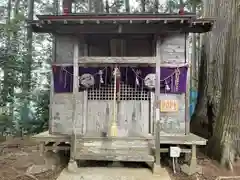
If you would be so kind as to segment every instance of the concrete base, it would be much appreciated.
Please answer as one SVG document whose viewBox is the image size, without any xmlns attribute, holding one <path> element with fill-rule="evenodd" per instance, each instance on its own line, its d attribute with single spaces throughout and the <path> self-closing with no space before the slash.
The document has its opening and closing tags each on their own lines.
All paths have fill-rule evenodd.
<svg viewBox="0 0 240 180">
<path fill-rule="evenodd" d="M 147 180 L 145 179 L 152 180 L 159 180 L 159 178 L 162 180 L 171 180 L 169 175 L 166 170 L 161 171 L 163 173 L 158 175 L 160 176 L 154 176 L 151 171 L 147 168 L 117 168 L 101 167 L 97 167 L 95 168 L 79 168 L 76 173 L 70 173 L 67 169 L 63 170 L 57 180 L 82 180 L 80 179 L 89 180 L 139 180 Z"/>
<path fill-rule="evenodd" d="M 190 160 L 189 165 L 185 164 L 181 166 L 181 168 L 182 172 L 186 173 L 188 175 L 192 175 L 198 172 L 200 173 L 202 172 L 202 168 L 197 165 L 197 161 L 196 154 L 197 150 L 196 149 L 196 144 L 193 144 L 192 146 L 192 150 Z"/>
<path fill-rule="evenodd" d="M 160 165 L 158 165 L 154 164 L 153 167 L 153 176 L 161 176 L 161 178 L 164 177 L 169 177 L 169 180 L 170 180 L 170 177 L 166 169 L 164 168 Z"/>
<path fill-rule="evenodd" d="M 76 173 L 78 169 L 78 166 L 76 161 L 74 160 L 70 160 L 68 164 L 67 170 L 71 173 Z"/>
<path fill-rule="evenodd" d="M 202 173 L 202 167 L 198 166 L 190 166 L 186 164 L 185 164 L 181 166 L 181 171 L 186 174 L 190 176 L 196 173 Z"/>
</svg>

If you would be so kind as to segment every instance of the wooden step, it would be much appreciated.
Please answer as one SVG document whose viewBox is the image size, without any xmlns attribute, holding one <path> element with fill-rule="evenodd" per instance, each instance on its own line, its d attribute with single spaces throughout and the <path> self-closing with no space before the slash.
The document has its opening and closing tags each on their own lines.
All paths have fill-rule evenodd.
<svg viewBox="0 0 240 180">
<path fill-rule="evenodd" d="M 75 157 L 79 159 L 86 160 L 97 160 L 118 161 L 126 161 L 147 162 L 153 162 L 154 160 L 153 156 L 151 154 L 151 149 L 147 140 L 143 139 L 136 139 L 132 138 L 128 139 L 119 139 L 99 138 L 93 139 L 95 138 L 83 138 L 81 139 L 77 139 L 76 148 L 76 153 Z"/>
<path fill-rule="evenodd" d="M 83 154 L 77 153 L 77 155 L 75 157 L 76 159 L 81 160 L 89 160 L 106 161 L 121 161 L 138 162 L 154 162 L 154 157 L 150 155 L 147 154 L 139 156 L 135 154 L 136 155 L 129 155 L 131 154 L 126 155 L 112 154 L 97 154 L 89 153 Z"/>
</svg>

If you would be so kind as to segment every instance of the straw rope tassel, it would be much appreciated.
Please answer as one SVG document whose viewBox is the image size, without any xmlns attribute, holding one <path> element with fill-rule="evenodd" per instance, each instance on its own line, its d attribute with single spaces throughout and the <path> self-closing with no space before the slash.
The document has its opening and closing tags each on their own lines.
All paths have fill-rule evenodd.
<svg viewBox="0 0 240 180">
<path fill-rule="evenodd" d="M 113 105 L 113 117 L 110 131 L 110 135 L 113 136 L 117 136 L 117 128 L 116 115 L 117 105 L 116 101 L 117 93 L 117 67 L 115 67 L 114 72 L 114 90 Z"/>
</svg>

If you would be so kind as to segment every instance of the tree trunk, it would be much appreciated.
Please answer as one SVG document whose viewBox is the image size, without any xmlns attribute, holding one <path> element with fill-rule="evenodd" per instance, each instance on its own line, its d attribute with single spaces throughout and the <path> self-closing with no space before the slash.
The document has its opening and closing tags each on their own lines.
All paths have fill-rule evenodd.
<svg viewBox="0 0 240 180">
<path fill-rule="evenodd" d="M 112 8 L 111 8 L 113 13 L 118 13 L 119 11 L 119 0 L 115 0 L 112 2 L 114 2 L 112 6 Z"/>
<path fill-rule="evenodd" d="M 9 67 L 10 63 L 7 61 L 12 57 L 10 56 L 11 52 L 11 36 L 10 32 L 11 20 L 11 13 L 12 9 L 11 0 L 8 0 L 7 13 L 6 29 L 7 33 L 6 45 L 6 49 L 3 66 L 4 75 L 3 80 L 3 86 L 1 102 L 1 107 L 4 108 L 4 111 L 7 111 L 7 105 L 9 98 L 9 81 L 10 71 Z"/>
<path fill-rule="evenodd" d="M 14 17 L 15 27 L 13 31 L 12 44 L 11 42 L 12 52 L 11 62 L 12 66 L 10 76 L 11 74 L 12 85 L 8 87 L 9 93 L 9 97 L 10 95 L 9 101 L 10 105 L 9 106 L 9 111 L 11 119 L 12 121 L 14 118 L 14 99 L 15 97 L 14 92 L 14 88 L 15 88 L 17 84 L 16 81 L 17 77 L 17 73 L 14 67 L 15 63 L 16 65 L 16 61 L 18 54 L 19 49 L 18 42 L 19 36 L 18 38 L 18 33 L 20 29 L 20 25 L 17 19 L 19 18 L 19 12 L 20 0 L 16 0 L 14 6 Z"/>
<path fill-rule="evenodd" d="M 222 0 L 222 2 L 218 8 L 220 8 L 221 13 L 219 17 L 226 20 L 227 28 L 223 38 L 219 37 L 215 37 L 218 39 L 220 38 L 222 44 L 225 44 L 225 51 L 219 53 L 219 59 L 223 59 L 224 68 L 222 72 L 220 67 L 219 75 L 221 76 L 218 80 L 222 87 L 221 90 L 221 95 L 219 109 L 215 129 L 213 136 L 211 140 L 211 145 L 215 150 L 219 154 L 211 153 L 220 160 L 222 165 L 228 165 L 232 170 L 233 166 L 235 155 L 239 155 L 239 145 L 238 145 L 240 134 L 239 128 L 240 126 L 239 110 L 240 85 L 239 87 L 240 75 L 239 71 L 240 69 L 240 65 L 239 58 L 240 54 L 239 50 L 240 46 L 240 38 L 239 34 L 240 30 L 239 23 L 240 23 L 239 0 L 231 0 L 233 1 Z M 219 63 L 221 66 L 221 60 Z"/>
<path fill-rule="evenodd" d="M 184 10 L 184 4 L 183 0 L 179 0 L 180 10 L 182 10 L 180 9 Z"/>
<path fill-rule="evenodd" d="M 155 0 L 154 3 L 154 12 L 157 13 L 158 13 L 159 7 L 159 0 Z"/>
<path fill-rule="evenodd" d="M 31 84 L 32 76 L 31 78 L 32 68 L 32 55 L 33 47 L 32 49 L 33 38 L 33 34 L 32 29 L 33 28 L 29 27 L 27 29 L 27 45 L 26 43 L 27 51 L 27 55 L 25 60 L 23 69 L 22 86 L 23 94 L 24 96 L 22 100 L 23 106 L 22 104 L 21 115 L 21 123 L 24 123 L 24 121 L 28 120 L 29 109 L 30 105 L 30 100 Z M 34 0 L 28 0 L 28 20 L 33 20 Z"/>
<path fill-rule="evenodd" d="M 202 56 L 201 62 L 199 84 L 199 94 L 198 101 L 195 113 L 195 120 L 201 115 L 205 117 L 208 116 L 208 124 L 212 126 L 213 132 L 211 132 L 212 136 L 209 141 L 209 154 L 220 161 L 222 165 L 228 165 L 228 167 L 232 168 L 234 158 L 239 152 L 238 138 L 240 137 L 240 133 L 239 129 L 240 125 L 239 110 L 239 104 L 240 86 L 239 88 L 240 75 L 239 71 L 240 67 L 239 57 L 240 39 L 238 34 L 240 31 L 239 22 L 240 24 L 239 0 L 207 0 L 204 7 L 205 12 L 204 16 L 209 17 L 216 17 L 216 21 L 211 33 L 206 34 L 203 39 L 203 47 L 204 51 L 201 53 L 206 55 L 204 59 Z"/>
<path fill-rule="evenodd" d="M 25 65 L 23 84 L 23 90 L 27 95 L 30 92 L 31 88 L 31 79 L 32 61 L 32 55 L 33 47 L 32 49 L 33 45 L 32 47 L 33 39 L 33 34 L 32 29 L 30 26 L 27 30 L 27 57 L 25 61 L 26 62 Z M 28 20 L 33 20 L 34 4 L 34 0 L 28 0 Z"/>
<path fill-rule="evenodd" d="M 130 13 L 130 4 L 129 0 L 125 0 L 125 8 L 127 13 Z"/>
<path fill-rule="evenodd" d="M 146 4 L 146 0 L 141 0 L 141 11 L 144 12 L 146 11 L 146 7 L 145 9 Z"/>
<path fill-rule="evenodd" d="M 191 132 L 202 136 L 207 138 L 213 134 L 213 132 L 209 132 L 210 129 L 213 129 L 213 125 L 216 120 L 216 98 L 214 98 L 214 94 L 216 94 L 212 87 L 214 82 L 212 77 L 213 75 L 212 71 L 213 67 L 213 58 L 212 54 L 216 53 L 216 48 L 214 44 L 217 41 L 213 38 L 214 34 L 218 33 L 219 29 L 214 27 L 212 32 L 206 34 L 202 36 L 202 45 L 201 50 L 202 48 L 201 56 L 198 81 L 198 96 L 194 114 L 191 121 Z M 216 13 L 215 0 L 211 0 L 207 1 L 204 1 L 204 17 L 215 17 Z M 207 116 L 211 113 L 211 117 Z M 208 126 L 208 128 L 205 127 Z"/>
<path fill-rule="evenodd" d="M 54 12 L 53 11 L 54 15 L 58 15 L 59 13 L 59 1 L 58 0 L 54 0 L 53 2 Z"/>
<path fill-rule="evenodd" d="M 88 12 L 91 13 L 92 12 L 92 8 L 93 4 L 92 5 L 92 0 L 88 0 Z"/>
<path fill-rule="evenodd" d="M 105 2 L 105 9 L 106 13 L 110 13 L 109 1 L 107 0 Z"/>
<path fill-rule="evenodd" d="M 103 11 L 103 1 L 101 0 L 94 0 L 94 12 L 97 13 L 102 13 Z"/>
</svg>

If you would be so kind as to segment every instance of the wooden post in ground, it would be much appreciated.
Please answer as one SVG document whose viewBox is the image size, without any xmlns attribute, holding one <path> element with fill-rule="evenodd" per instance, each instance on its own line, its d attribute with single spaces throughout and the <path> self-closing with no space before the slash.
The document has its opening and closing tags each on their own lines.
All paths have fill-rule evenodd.
<svg viewBox="0 0 240 180">
<path fill-rule="evenodd" d="M 44 156 L 45 150 L 45 142 L 40 142 L 39 147 L 40 155 L 43 156 Z"/>
<path fill-rule="evenodd" d="M 156 61 L 156 72 L 155 91 L 155 114 L 156 112 L 155 121 L 155 163 L 153 169 L 154 174 L 160 174 L 162 171 L 160 153 L 160 83 L 161 69 L 160 69 L 162 57 L 161 46 L 161 39 L 159 35 L 156 40 Z"/>
<path fill-rule="evenodd" d="M 186 173 L 188 175 L 192 175 L 198 172 L 201 172 L 202 170 L 202 168 L 198 166 L 197 165 L 196 148 L 196 144 L 194 144 L 192 145 L 191 158 L 189 164 L 190 165 L 186 164 L 182 165 L 181 168 L 182 172 Z"/>
<path fill-rule="evenodd" d="M 73 61 L 73 86 L 72 103 L 73 107 L 72 120 L 72 128 L 71 143 L 70 156 L 70 160 L 68 165 L 68 169 L 71 171 L 75 171 L 77 168 L 77 164 L 75 160 L 76 148 L 76 126 L 77 112 L 76 105 L 77 101 L 76 96 L 79 90 L 79 70 L 78 61 L 79 51 L 78 42 L 77 39 L 74 43 Z"/>
<path fill-rule="evenodd" d="M 190 94 L 191 84 L 190 82 L 192 78 L 191 75 L 191 70 L 189 67 L 187 74 L 186 88 L 185 97 L 185 135 L 188 135 L 190 132 L 190 113 L 189 108 L 192 102 L 191 99 Z M 190 63 L 190 61 L 187 57 L 187 53 L 190 53 L 188 52 L 187 51 L 187 46 L 189 45 L 188 40 L 188 38 L 186 34 L 185 35 L 185 63 Z"/>
</svg>

